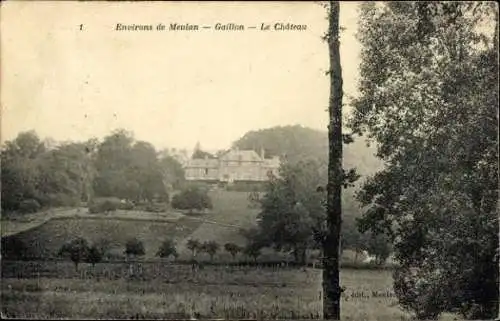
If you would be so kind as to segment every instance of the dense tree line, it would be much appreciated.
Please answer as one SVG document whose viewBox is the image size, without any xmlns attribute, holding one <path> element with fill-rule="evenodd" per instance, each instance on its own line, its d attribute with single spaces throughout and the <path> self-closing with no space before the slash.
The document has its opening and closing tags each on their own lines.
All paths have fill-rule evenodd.
<svg viewBox="0 0 500 321">
<path fill-rule="evenodd" d="M 3 144 L 1 152 L 1 175 L 2 209 L 9 211 L 34 212 L 43 207 L 58 206 L 76 206 L 82 201 L 91 201 L 96 197 L 112 197 L 137 202 L 151 201 L 155 199 L 168 202 L 171 191 L 182 186 L 184 178 L 182 167 L 171 155 L 158 152 L 149 142 L 136 141 L 131 134 L 123 130 L 116 130 L 100 142 L 94 139 L 83 142 L 67 142 L 48 147 L 33 131 L 20 133 L 16 138 Z"/>
</svg>

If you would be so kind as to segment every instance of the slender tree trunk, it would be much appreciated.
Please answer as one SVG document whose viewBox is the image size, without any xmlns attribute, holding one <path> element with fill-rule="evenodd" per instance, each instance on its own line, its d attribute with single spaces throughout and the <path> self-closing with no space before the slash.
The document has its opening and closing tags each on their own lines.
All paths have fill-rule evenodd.
<svg viewBox="0 0 500 321">
<path fill-rule="evenodd" d="M 327 197 L 327 232 L 323 245 L 324 255 L 323 278 L 323 319 L 340 320 L 340 299 L 341 293 L 339 275 L 340 239 L 341 217 L 341 193 L 343 177 L 342 160 L 342 79 L 339 48 L 339 2 L 334 2 L 330 2 L 328 41 L 330 64 L 330 89 L 329 112 L 330 121 L 328 129 L 329 141 L 329 159 L 328 174 Z"/>
<path fill-rule="evenodd" d="M 498 67 L 499 56 L 498 54 L 499 50 L 499 21 L 498 10 L 495 16 L 495 27 L 494 38 L 493 43 L 495 47 L 495 51 L 497 54 L 496 59 Z M 498 286 L 496 289 L 496 295 L 497 303 L 496 312 L 497 316 L 496 320 L 500 320 L 500 289 Z M 498 219 L 497 224 L 498 230 L 498 237 L 495 241 L 498 249 L 500 237 L 500 226 L 498 222 L 500 222 L 500 204 L 497 203 L 497 207 Z M 499 284 L 500 278 L 500 260 L 499 255 L 496 256 L 496 261 L 498 269 L 496 269 L 495 274 L 496 283 Z M 498 93 L 499 86 L 498 77 L 496 86 Z M 498 68 L 497 66 L 497 72 Z M 498 115 L 497 118 L 498 120 Z"/>
</svg>

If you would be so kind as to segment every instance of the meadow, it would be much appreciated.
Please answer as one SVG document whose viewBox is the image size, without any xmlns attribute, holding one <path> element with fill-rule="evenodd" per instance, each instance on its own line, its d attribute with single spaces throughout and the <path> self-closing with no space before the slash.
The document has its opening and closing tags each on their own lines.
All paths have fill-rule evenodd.
<svg viewBox="0 0 500 321">
<path fill-rule="evenodd" d="M 35 257 L 43 261 L 2 261 L 1 308 L 2 317 L 14 318 L 47 319 L 61 318 L 78 319 L 184 319 L 194 318 L 227 319 L 320 319 L 322 308 L 321 270 L 312 268 L 236 266 L 222 265 L 234 261 L 222 248 L 214 257 L 215 265 L 208 264 L 208 255 L 200 254 L 197 260 L 206 262 L 195 271 L 191 265 L 174 263 L 168 260 L 163 261 L 154 257 L 159 245 L 167 237 L 176 241 L 181 260 L 190 260 L 191 254 L 185 246 L 187 239 L 194 238 L 203 241 L 215 240 L 222 245 L 228 241 L 242 245 L 246 242 L 238 230 L 255 225 L 258 209 L 248 207 L 248 192 L 212 191 L 211 196 L 215 208 L 209 213 L 194 216 L 168 212 L 156 214 L 139 211 L 119 211 L 105 215 L 89 214 L 84 210 L 64 209 L 35 214 L 16 221 L 2 222 L 2 236 L 19 239 L 28 246 L 28 257 Z M 391 291 L 392 283 L 391 270 L 346 268 L 341 271 L 341 284 L 347 288 L 342 297 L 342 320 L 411 320 L 410 315 L 400 309 Z M 146 254 L 141 262 L 105 262 L 92 265 L 82 262 L 76 271 L 72 262 L 54 260 L 54 255 L 63 243 L 75 237 L 85 237 L 90 243 L 105 238 L 110 241 L 111 250 L 122 255 L 125 242 L 131 237 L 138 237 L 145 244 Z M 281 254 L 265 248 L 259 261 L 273 261 L 286 259 Z M 446 315 L 443 320 L 456 320 L 454 316 Z M 9 233 L 4 234 L 6 225 L 12 227 Z M 383 294 L 374 297 L 374 292 Z"/>
<path fill-rule="evenodd" d="M 233 319 L 237 318 L 264 319 L 320 319 L 322 309 L 321 270 L 308 268 L 257 267 L 216 265 L 193 271 L 191 266 L 167 263 L 152 263 L 134 264 L 134 277 L 130 273 L 130 266 L 126 263 L 101 263 L 93 267 L 88 264 L 80 264 L 78 273 L 70 262 L 4 262 L 2 269 L 2 314 L 7 317 L 24 318 L 114 318 L 119 319 L 142 318 L 164 319 L 179 318 L 216 318 Z M 409 316 L 399 309 L 396 298 L 391 295 L 374 297 L 373 292 L 387 293 L 392 287 L 391 272 L 386 270 L 357 270 L 345 269 L 341 271 L 342 285 L 346 287 L 342 300 L 343 320 L 406 320 Z"/>
</svg>

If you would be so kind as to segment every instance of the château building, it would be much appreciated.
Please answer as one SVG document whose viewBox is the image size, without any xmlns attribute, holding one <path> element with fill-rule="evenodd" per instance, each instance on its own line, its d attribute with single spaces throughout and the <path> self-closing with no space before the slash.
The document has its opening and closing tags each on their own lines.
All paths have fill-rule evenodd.
<svg viewBox="0 0 500 321">
<path fill-rule="evenodd" d="M 280 165 L 279 157 L 265 158 L 264 150 L 262 149 L 260 155 L 253 150 L 245 150 L 233 149 L 221 154 L 216 158 L 211 158 L 207 157 L 199 159 L 190 159 L 184 164 L 185 176 L 186 180 L 191 181 L 201 181 L 213 183 L 254 182 L 260 182 L 267 181 L 271 174 L 277 177 Z"/>
</svg>

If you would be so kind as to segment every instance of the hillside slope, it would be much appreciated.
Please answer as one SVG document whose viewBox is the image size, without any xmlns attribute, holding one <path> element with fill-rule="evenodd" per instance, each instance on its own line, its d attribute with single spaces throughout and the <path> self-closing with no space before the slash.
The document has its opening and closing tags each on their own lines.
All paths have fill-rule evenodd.
<svg viewBox="0 0 500 321">
<path fill-rule="evenodd" d="M 3 237 L 1 242 L 7 247 L 2 249 L 2 253 L 15 251 L 13 244 L 21 240 L 27 247 L 27 256 L 35 258 L 46 258 L 55 256 L 59 248 L 67 241 L 77 237 L 82 237 L 91 242 L 96 242 L 104 238 L 110 242 L 111 249 L 114 254 L 122 254 L 126 242 L 129 238 L 136 237 L 144 242 L 146 252 L 145 259 L 152 259 L 161 243 L 166 238 L 173 238 L 178 244 L 178 251 L 183 259 L 188 259 L 192 253 L 185 246 L 188 239 L 193 238 L 202 242 L 213 240 L 218 242 L 221 247 L 228 242 L 233 242 L 241 245 L 245 245 L 245 240 L 240 233 L 241 228 L 248 228 L 255 225 L 259 209 L 249 208 L 248 193 L 218 190 L 210 192 L 214 207 L 210 214 L 195 216 L 183 216 L 170 219 L 161 219 L 150 213 L 134 211 L 126 211 L 122 213 L 103 215 L 88 215 L 74 210 L 67 211 L 46 221 L 42 221 L 40 225 Z M 344 197 L 345 221 L 351 220 L 359 214 L 359 210 L 351 206 L 352 202 L 348 202 L 350 196 L 346 193 Z M 221 248 L 217 257 L 230 258 Z"/>
</svg>

